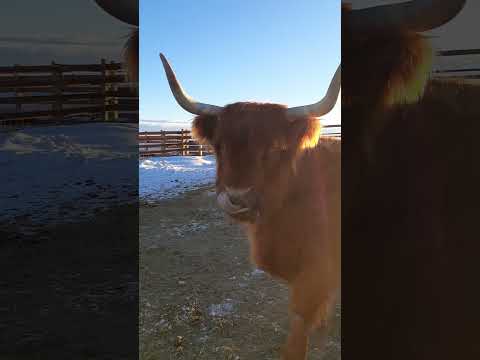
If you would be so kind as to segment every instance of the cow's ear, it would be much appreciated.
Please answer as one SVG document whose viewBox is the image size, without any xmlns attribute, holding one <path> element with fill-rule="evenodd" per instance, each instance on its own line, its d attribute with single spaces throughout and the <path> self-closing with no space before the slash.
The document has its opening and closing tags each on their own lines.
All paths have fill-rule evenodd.
<svg viewBox="0 0 480 360">
<path fill-rule="evenodd" d="M 303 117 L 290 121 L 287 138 L 289 144 L 293 144 L 298 149 L 302 149 L 315 147 L 317 145 L 321 132 L 321 126 L 320 122 L 317 118 L 311 117 Z"/>
<path fill-rule="evenodd" d="M 212 144 L 215 135 L 217 124 L 217 117 L 210 115 L 198 115 L 194 120 L 192 126 L 192 134 L 195 139 L 199 142 L 203 144 Z"/>
</svg>

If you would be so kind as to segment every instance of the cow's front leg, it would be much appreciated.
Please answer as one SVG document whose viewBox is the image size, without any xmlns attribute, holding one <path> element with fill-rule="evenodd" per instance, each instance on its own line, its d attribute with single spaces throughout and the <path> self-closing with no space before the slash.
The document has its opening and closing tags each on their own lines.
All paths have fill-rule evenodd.
<svg viewBox="0 0 480 360">
<path fill-rule="evenodd" d="M 291 322 L 289 335 L 283 353 L 282 360 L 305 360 L 307 355 L 308 345 L 309 331 L 303 318 L 296 314 L 292 314 L 290 321 Z"/>
</svg>

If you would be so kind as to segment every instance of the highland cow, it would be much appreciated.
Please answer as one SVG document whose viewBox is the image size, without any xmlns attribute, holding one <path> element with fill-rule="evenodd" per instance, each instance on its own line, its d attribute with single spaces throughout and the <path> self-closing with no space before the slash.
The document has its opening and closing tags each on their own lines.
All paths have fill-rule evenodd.
<svg viewBox="0 0 480 360">
<path fill-rule="evenodd" d="M 290 290 L 291 329 L 284 355 L 286 359 L 304 359 L 307 351 L 308 337 L 312 330 L 327 324 L 337 302 L 340 289 L 340 218 L 341 152 L 340 139 L 320 137 L 321 125 L 317 117 L 328 113 L 333 107 L 337 99 L 340 87 L 340 67 L 336 72 L 324 98 L 315 104 L 290 108 L 276 104 L 248 103 L 236 103 L 222 107 L 196 102 L 184 92 L 165 57 L 161 56 L 170 86 L 177 101 L 184 109 L 197 115 L 193 122 L 192 132 L 199 141 L 213 146 L 217 160 L 217 174 L 216 187 L 218 204 L 231 217 L 244 225 L 250 241 L 251 258 L 257 267 L 286 282 Z"/>
</svg>

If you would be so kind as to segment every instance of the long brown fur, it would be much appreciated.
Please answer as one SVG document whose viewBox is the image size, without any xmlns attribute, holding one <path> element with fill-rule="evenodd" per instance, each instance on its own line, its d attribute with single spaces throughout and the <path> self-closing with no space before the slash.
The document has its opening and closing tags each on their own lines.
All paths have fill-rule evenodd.
<svg viewBox="0 0 480 360">
<path fill-rule="evenodd" d="M 432 51 L 428 40 L 424 35 L 399 29 L 382 31 L 363 31 L 359 33 L 358 29 L 351 29 L 347 21 L 343 21 L 342 29 L 342 104 L 349 106 L 359 106 L 367 101 L 369 108 L 371 105 L 386 107 L 396 104 L 409 103 L 416 103 L 422 96 L 428 79 L 432 61 Z M 342 11 L 344 15 L 350 10 L 348 6 L 343 6 Z M 361 61 L 366 58 L 369 61 Z"/>
<path fill-rule="evenodd" d="M 386 110 L 396 105 L 413 104 L 421 100 L 430 74 L 432 59 L 432 52 L 428 39 L 421 34 L 400 29 L 386 29 L 385 31 L 352 29 L 347 21 L 342 21 L 342 114 L 347 118 L 356 118 L 355 124 L 347 124 L 358 140 L 353 140 L 361 143 L 359 151 L 364 157 L 360 162 L 367 161 L 371 162 L 375 160 L 372 151 L 373 141 L 382 131 L 386 123 L 384 116 Z M 351 8 L 347 5 L 342 5 L 343 19 L 349 19 L 346 15 Z"/>
<path fill-rule="evenodd" d="M 258 267 L 287 282 L 291 292 L 292 329 L 285 353 L 286 359 L 304 359 L 308 335 L 312 330 L 325 324 L 330 315 L 340 287 L 340 141 L 335 139 L 320 139 L 321 126 L 317 119 L 309 117 L 292 119 L 287 117 L 285 106 L 275 104 L 237 103 L 225 107 L 219 117 L 199 116 L 193 122 L 193 133 L 203 142 L 207 141 L 215 147 L 217 159 L 217 192 L 223 191 L 226 186 L 236 188 L 254 187 L 260 203 L 260 214 L 254 222 L 245 223 L 250 242 L 251 258 Z"/>
</svg>

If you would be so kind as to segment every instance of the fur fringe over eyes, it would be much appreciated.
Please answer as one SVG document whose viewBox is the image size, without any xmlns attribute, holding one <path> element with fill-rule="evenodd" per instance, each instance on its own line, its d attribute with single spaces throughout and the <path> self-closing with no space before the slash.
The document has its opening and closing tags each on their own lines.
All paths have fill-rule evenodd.
<svg viewBox="0 0 480 360">
<path fill-rule="evenodd" d="M 219 116 L 202 115 L 195 117 L 192 126 L 192 133 L 195 139 L 203 144 L 213 144 L 218 139 L 227 143 L 234 144 L 244 143 L 251 147 L 259 149 L 266 146 L 285 149 L 298 150 L 315 147 L 320 137 L 321 131 L 321 124 L 317 118 L 309 117 L 302 117 L 294 119 L 286 117 L 286 107 L 282 105 L 255 103 L 235 103 L 225 107 Z"/>
<path fill-rule="evenodd" d="M 205 115 L 196 116 L 192 124 L 192 134 L 195 139 L 201 144 L 205 145 L 212 144 L 215 135 L 215 131 L 217 124 L 217 119 L 215 116 Z"/>
</svg>

